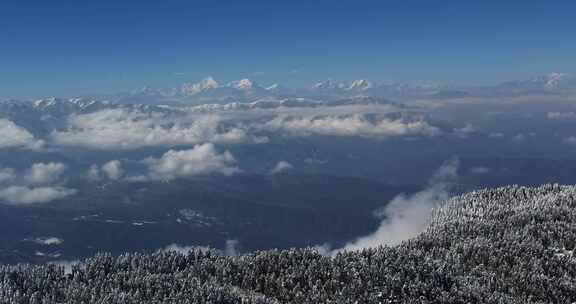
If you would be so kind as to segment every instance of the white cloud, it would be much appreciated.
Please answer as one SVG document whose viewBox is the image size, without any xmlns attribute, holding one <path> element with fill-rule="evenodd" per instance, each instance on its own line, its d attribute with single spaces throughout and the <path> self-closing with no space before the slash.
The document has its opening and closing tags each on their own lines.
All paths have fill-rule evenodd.
<svg viewBox="0 0 576 304">
<path fill-rule="evenodd" d="M 217 143 L 265 143 L 270 140 L 262 133 L 270 131 L 287 132 L 298 135 L 309 135 L 313 134 L 343 136 L 385 137 L 396 136 L 433 136 L 441 134 L 441 130 L 430 124 L 417 112 L 404 112 L 395 118 L 381 116 L 400 112 L 397 106 L 370 104 L 366 105 L 314 106 L 314 102 L 302 102 L 303 106 L 280 106 L 285 103 L 269 101 L 279 105 L 256 107 L 257 102 L 252 104 L 205 105 L 185 108 L 164 113 L 158 112 L 149 113 L 138 110 L 118 109 L 109 109 L 87 114 L 73 115 L 69 117 L 67 127 L 60 130 L 53 131 L 50 137 L 55 144 L 63 146 L 75 146 L 93 149 L 110 150 L 126 150 L 147 147 L 171 147 L 181 145 L 194 145 L 208 142 Z"/>
<path fill-rule="evenodd" d="M 235 256 L 239 255 L 238 246 L 239 243 L 238 240 L 234 240 L 230 239 L 228 241 L 227 239 L 225 245 L 224 254 L 227 256 Z"/>
<path fill-rule="evenodd" d="M 47 184 L 55 182 L 58 180 L 66 168 L 65 164 L 59 163 L 37 163 L 32 165 L 31 169 L 30 169 L 25 177 L 25 179 L 28 183 L 38 185 Z"/>
<path fill-rule="evenodd" d="M 44 203 L 59 199 L 75 194 L 76 190 L 59 187 L 39 187 L 33 188 L 25 186 L 11 186 L 0 190 L 0 199 L 11 205 L 24 205 Z"/>
<path fill-rule="evenodd" d="M 99 181 L 104 177 L 113 180 L 119 180 L 124 176 L 124 172 L 121 161 L 117 160 L 109 161 L 101 166 L 95 165 L 91 165 L 87 173 L 87 178 L 92 181 Z"/>
<path fill-rule="evenodd" d="M 395 245 L 418 235 L 427 227 L 432 209 L 442 202 L 449 198 L 449 189 L 453 182 L 457 179 L 459 163 L 458 159 L 454 159 L 444 163 L 437 171 L 431 179 L 427 188 L 412 195 L 408 195 L 402 194 L 397 196 L 379 213 L 384 218 L 375 232 L 367 236 L 361 237 L 346 245 L 341 249 L 333 251 L 332 253 L 347 250 L 358 250 L 366 248 L 372 248 L 384 245 Z M 326 247 L 319 247 L 320 251 L 327 252 Z"/>
<path fill-rule="evenodd" d="M 275 167 L 270 170 L 270 174 L 275 175 L 273 174 L 277 174 L 293 169 L 293 165 L 286 161 L 279 161 L 275 166 Z"/>
<path fill-rule="evenodd" d="M 121 162 L 117 160 L 113 160 L 108 162 L 102 166 L 102 170 L 110 180 L 118 180 L 122 177 L 124 173 L 122 167 Z"/>
<path fill-rule="evenodd" d="M 236 162 L 232 154 L 228 151 L 221 153 L 217 152 L 213 144 L 209 143 L 195 146 L 193 149 L 179 151 L 173 150 L 168 151 L 161 158 L 149 158 L 144 161 L 149 167 L 149 178 L 155 180 L 170 180 L 182 177 L 187 177 L 201 175 L 205 175 L 217 173 L 229 176 L 241 171 L 234 165 Z"/>
<path fill-rule="evenodd" d="M 232 143 L 245 141 L 247 137 L 244 131 L 237 128 L 223 129 L 218 116 L 212 115 L 177 117 L 159 113 L 149 114 L 137 111 L 130 111 L 122 109 L 107 109 L 99 112 L 70 116 L 68 130 L 52 132 L 52 138 L 55 143 L 66 146 L 77 146 L 95 149 L 113 150 L 120 149 L 133 149 L 145 147 L 160 146 L 189 145 L 207 142 L 219 142 Z"/>
<path fill-rule="evenodd" d="M 8 148 L 19 147 L 33 149 L 37 149 L 43 147 L 43 141 L 38 140 L 27 130 L 17 125 L 11 121 L 6 119 L 0 119 L 0 148 Z"/>
<path fill-rule="evenodd" d="M 46 203 L 75 194 L 76 190 L 54 185 L 58 183 L 61 176 L 66 167 L 63 163 L 37 163 L 32 165 L 30 169 L 27 170 L 25 174 L 18 174 L 14 169 L 8 168 L 0 170 L 0 184 L 3 184 L 0 188 L 0 203 L 15 205 L 24 205 Z"/>
<path fill-rule="evenodd" d="M 38 244 L 48 246 L 53 245 L 59 245 L 63 243 L 64 241 L 65 240 L 55 237 L 40 237 L 42 238 L 37 238 L 32 241 Z"/>
<path fill-rule="evenodd" d="M 279 116 L 267 122 L 264 126 L 267 130 L 284 130 L 299 135 L 309 135 L 313 134 L 339 136 L 387 137 L 414 135 L 431 136 L 441 135 L 441 131 L 436 127 L 432 126 L 423 120 L 408 121 L 401 119 L 382 119 L 375 121 L 371 121 L 364 116 L 359 114 L 344 116 L 299 117 Z"/>
</svg>

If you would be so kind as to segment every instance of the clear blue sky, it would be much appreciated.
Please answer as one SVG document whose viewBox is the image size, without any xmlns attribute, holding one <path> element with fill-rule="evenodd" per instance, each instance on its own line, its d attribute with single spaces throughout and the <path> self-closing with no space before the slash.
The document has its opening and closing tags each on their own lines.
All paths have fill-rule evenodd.
<svg viewBox="0 0 576 304">
<path fill-rule="evenodd" d="M 0 97 L 32 97 L 50 95 L 66 95 L 127 90 L 147 85 L 162 87 L 173 86 L 185 81 L 195 81 L 209 75 L 224 81 L 247 77 L 266 83 L 279 82 L 297 86 L 325 78 L 343 79 L 366 78 L 377 80 L 428 80 L 459 83 L 489 83 L 555 71 L 573 73 L 576 69 L 576 1 L 512 0 L 437 0 L 371 0 L 211 1 L 148 0 L 48 1 L 5 0 L 0 3 Z"/>
</svg>

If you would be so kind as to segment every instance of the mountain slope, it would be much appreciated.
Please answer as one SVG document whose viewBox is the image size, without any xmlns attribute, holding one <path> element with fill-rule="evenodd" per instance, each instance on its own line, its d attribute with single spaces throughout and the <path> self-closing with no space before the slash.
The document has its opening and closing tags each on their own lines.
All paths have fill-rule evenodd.
<svg viewBox="0 0 576 304">
<path fill-rule="evenodd" d="M 174 252 L 160 252 L 146 255 L 134 254 L 117 257 L 99 255 L 74 267 L 68 276 L 57 266 L 11 267 L 0 268 L 0 297 L 7 303 L 72 303 L 104 301 L 108 303 L 415 303 L 571 303 L 576 301 L 576 259 L 573 255 L 576 238 L 576 186 L 545 185 L 537 188 L 513 187 L 476 191 L 449 200 L 442 208 L 434 211 L 429 228 L 416 238 L 394 247 L 384 247 L 356 252 L 340 253 L 333 257 L 324 256 L 311 249 L 259 252 L 233 257 L 199 249 L 184 255 Z"/>
</svg>

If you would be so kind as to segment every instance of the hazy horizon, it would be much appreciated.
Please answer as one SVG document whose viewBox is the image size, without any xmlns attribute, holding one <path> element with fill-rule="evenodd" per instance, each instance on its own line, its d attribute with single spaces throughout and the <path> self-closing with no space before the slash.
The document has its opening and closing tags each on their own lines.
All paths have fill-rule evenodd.
<svg viewBox="0 0 576 304">
<path fill-rule="evenodd" d="M 427 81 L 459 85 L 492 84 L 508 80 L 521 79 L 554 71 L 572 73 L 576 70 L 572 55 L 576 49 L 576 44 L 570 37 L 576 36 L 571 14 L 576 7 L 573 1 L 508 1 L 358 1 L 292 1 L 288 3 L 265 1 L 223 1 L 201 4 L 189 1 L 116 1 L 107 0 L 90 3 L 30 1 L 3 3 L 0 12 L 0 34 L 3 46 L 0 58 L 0 90 L 2 97 L 11 98 L 50 96 L 64 96 L 128 91 L 148 85 L 154 87 L 170 87 L 182 82 L 195 81 L 211 75 L 225 82 L 248 77 L 264 84 L 276 82 L 299 87 L 329 78 L 340 80 L 370 79 L 376 82 L 389 81 Z"/>
</svg>

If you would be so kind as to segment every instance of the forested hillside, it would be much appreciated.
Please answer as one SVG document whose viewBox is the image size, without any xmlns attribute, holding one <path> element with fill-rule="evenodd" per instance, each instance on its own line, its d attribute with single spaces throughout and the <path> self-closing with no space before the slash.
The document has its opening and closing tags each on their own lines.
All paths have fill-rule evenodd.
<svg viewBox="0 0 576 304">
<path fill-rule="evenodd" d="M 161 252 L 150 254 L 128 254 L 118 257 L 102 254 L 81 263 L 68 272 L 60 266 L 3 266 L 0 270 L 0 302 L 5 303 L 571 303 L 576 301 L 576 258 L 572 255 L 576 242 L 576 186 L 545 185 L 537 188 L 509 187 L 471 192 L 451 199 L 433 213 L 430 226 L 418 237 L 394 247 L 386 247 L 326 256 L 312 249 L 257 252 L 234 257 L 198 250 L 185 255 L 174 252 Z"/>
</svg>

